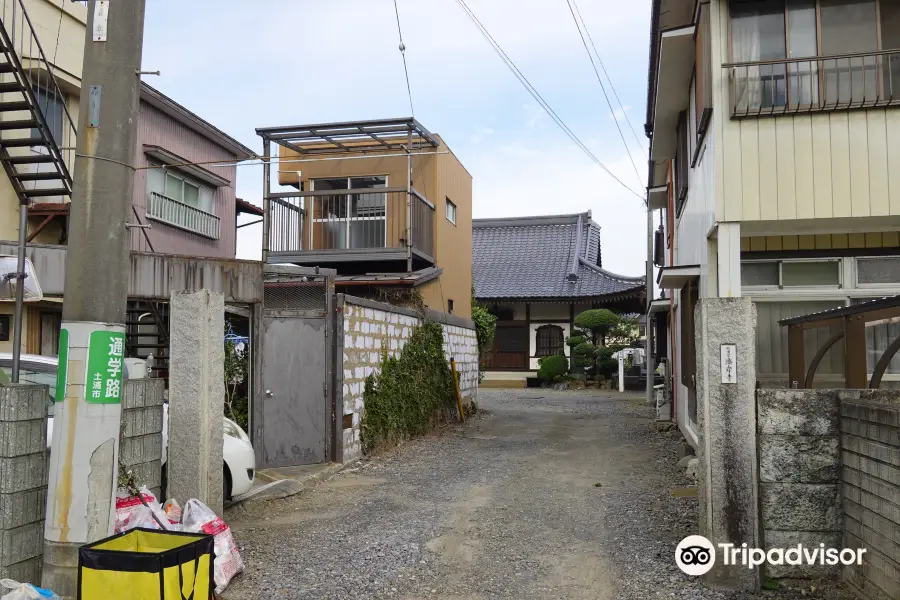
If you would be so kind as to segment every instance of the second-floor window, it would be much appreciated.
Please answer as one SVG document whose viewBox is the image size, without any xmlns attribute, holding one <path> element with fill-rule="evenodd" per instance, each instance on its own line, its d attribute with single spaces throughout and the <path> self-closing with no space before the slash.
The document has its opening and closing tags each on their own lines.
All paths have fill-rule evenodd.
<svg viewBox="0 0 900 600">
<path fill-rule="evenodd" d="M 312 211 L 313 221 L 311 247 L 317 249 L 334 249 L 373 248 L 386 247 L 387 194 L 376 190 L 387 187 L 387 176 L 381 176 L 317 179 L 312 181 L 314 192 L 334 190 L 335 195 L 311 196 L 313 202 Z"/>
<path fill-rule="evenodd" d="M 731 16 L 731 61 L 740 65 L 732 68 L 732 89 L 735 114 L 749 114 L 790 110 L 844 108 L 887 102 L 900 95 L 900 4 L 892 0 L 732 0 L 730 4 Z"/>
<path fill-rule="evenodd" d="M 167 198 L 211 214 L 213 213 L 213 204 L 214 194 L 213 190 L 179 174 L 160 168 L 150 168 L 148 172 L 148 192 L 159 194 Z"/>
<path fill-rule="evenodd" d="M 446 219 L 455 225 L 457 217 L 457 207 L 448 197 L 446 200 Z"/>
<path fill-rule="evenodd" d="M 49 128 L 54 141 L 60 146 L 63 141 L 63 119 L 65 98 L 55 94 L 51 93 L 40 87 L 34 86 L 33 91 L 39 107 Z M 36 128 L 31 130 L 31 138 L 37 138 L 41 136 Z"/>
</svg>

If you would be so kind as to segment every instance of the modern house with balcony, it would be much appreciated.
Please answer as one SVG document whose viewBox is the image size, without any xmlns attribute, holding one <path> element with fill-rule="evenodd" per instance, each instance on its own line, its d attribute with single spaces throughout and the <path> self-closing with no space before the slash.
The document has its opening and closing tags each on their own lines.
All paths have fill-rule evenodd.
<svg viewBox="0 0 900 600">
<path fill-rule="evenodd" d="M 56 355 L 62 304 L 61 270 L 64 260 L 71 198 L 87 9 L 82 3 L 41 0 L 11 0 L 3 3 L 0 18 L 0 159 L 6 176 L 0 175 L 0 242 L 5 254 L 14 252 L 19 232 L 19 214 L 26 213 L 27 240 L 30 256 L 40 247 L 49 258 L 36 265 L 39 278 L 54 278 L 42 302 L 27 304 L 23 319 L 23 352 L 34 354 Z M 236 249 L 237 214 L 243 212 L 262 216 L 262 210 L 235 197 L 236 161 L 253 155 L 252 151 L 159 91 L 141 83 L 133 204 L 134 223 L 131 232 L 132 252 L 234 260 Z M 166 339 L 157 339 L 166 328 L 165 308 L 142 301 L 129 302 L 130 334 L 140 332 L 144 348 L 130 348 L 130 355 L 165 354 Z M 12 351 L 13 305 L 0 302 L 0 352 Z M 44 32 L 52 32 L 52 39 L 43 39 Z"/>
<path fill-rule="evenodd" d="M 264 143 L 264 156 L 273 158 L 265 168 L 263 261 L 335 269 L 337 291 L 377 299 L 418 290 L 427 307 L 467 318 L 471 315 L 472 260 L 472 177 L 438 134 L 432 134 L 413 118 L 256 129 Z"/>
<path fill-rule="evenodd" d="M 757 306 L 756 370 L 759 387 L 844 386 L 844 343 L 828 343 L 838 332 L 832 327 L 796 329 L 807 347 L 824 351 L 789 356 L 787 319 L 900 293 L 900 3 L 886 0 L 657 0 L 653 4 L 646 131 L 651 140 L 648 191 L 650 210 L 661 212 L 651 259 L 659 269 L 648 312 L 657 332 L 656 358 L 668 357 L 677 419 L 687 439 L 696 446 L 698 437 L 694 311 L 698 298 L 749 296 Z M 900 323 L 891 318 L 866 323 L 867 373 L 872 374 L 877 360 L 900 334 Z M 894 357 L 881 381 L 882 388 L 900 382 L 900 358 Z"/>
</svg>

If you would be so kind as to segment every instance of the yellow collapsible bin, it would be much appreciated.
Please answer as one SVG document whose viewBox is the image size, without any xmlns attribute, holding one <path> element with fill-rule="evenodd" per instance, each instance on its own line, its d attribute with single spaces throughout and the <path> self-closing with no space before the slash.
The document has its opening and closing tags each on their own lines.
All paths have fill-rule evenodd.
<svg viewBox="0 0 900 600">
<path fill-rule="evenodd" d="M 214 537 L 210 535 L 142 529 L 135 529 L 79 548 L 77 600 L 210 600 L 214 590 Z"/>
</svg>

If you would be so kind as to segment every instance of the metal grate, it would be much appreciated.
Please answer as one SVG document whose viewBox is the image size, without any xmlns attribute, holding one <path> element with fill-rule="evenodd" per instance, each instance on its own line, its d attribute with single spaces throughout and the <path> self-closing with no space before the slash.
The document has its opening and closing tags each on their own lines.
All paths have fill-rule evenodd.
<svg viewBox="0 0 900 600">
<path fill-rule="evenodd" d="M 264 288 L 264 306 L 266 311 L 325 311 L 327 307 L 327 301 L 328 283 L 327 278 L 318 276 L 302 276 L 298 277 L 281 277 L 265 281 Z"/>
</svg>

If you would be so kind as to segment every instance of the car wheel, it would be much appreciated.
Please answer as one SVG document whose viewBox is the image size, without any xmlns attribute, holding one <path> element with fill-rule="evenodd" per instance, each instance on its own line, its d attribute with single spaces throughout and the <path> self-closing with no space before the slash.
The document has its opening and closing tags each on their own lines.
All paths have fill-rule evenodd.
<svg viewBox="0 0 900 600">
<path fill-rule="evenodd" d="M 232 482 L 230 471 L 227 464 L 223 463 L 223 501 L 227 501 L 231 500 Z"/>
</svg>

